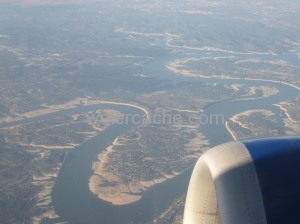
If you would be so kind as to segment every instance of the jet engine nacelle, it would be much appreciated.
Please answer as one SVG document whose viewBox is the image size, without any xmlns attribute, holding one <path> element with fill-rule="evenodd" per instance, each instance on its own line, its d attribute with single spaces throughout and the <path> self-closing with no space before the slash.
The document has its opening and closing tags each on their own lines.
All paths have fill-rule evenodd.
<svg viewBox="0 0 300 224">
<path fill-rule="evenodd" d="M 184 215 L 184 224 L 267 224 L 300 223 L 300 138 L 294 137 L 287 137 L 285 138 L 278 138 L 255 140 L 242 142 L 236 141 L 220 145 L 209 150 L 201 156 L 196 164 L 190 180 L 186 201 Z"/>
</svg>

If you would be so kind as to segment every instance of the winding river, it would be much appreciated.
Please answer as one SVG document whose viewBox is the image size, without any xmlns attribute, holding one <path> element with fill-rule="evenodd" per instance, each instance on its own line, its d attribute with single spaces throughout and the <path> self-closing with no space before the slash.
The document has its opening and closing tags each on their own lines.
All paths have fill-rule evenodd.
<svg viewBox="0 0 300 224">
<path fill-rule="evenodd" d="M 88 186 L 88 179 L 91 174 L 91 166 L 98 154 L 108 146 L 119 135 L 133 126 L 131 123 L 128 125 L 116 125 L 111 127 L 93 139 L 80 146 L 73 152 L 69 156 L 57 180 L 53 194 L 53 203 L 56 213 L 62 217 L 54 221 L 45 221 L 46 224 L 61 221 L 67 221 L 71 223 L 76 223 L 97 224 L 101 223 L 106 224 L 148 223 L 170 205 L 175 198 L 185 193 L 187 188 L 192 168 L 177 177 L 155 186 L 143 194 L 143 198 L 139 201 L 130 205 L 124 206 L 113 206 L 106 202 L 100 200 L 90 193 Z M 192 78 L 175 75 L 174 73 L 166 69 L 166 63 L 186 57 L 186 55 L 175 55 L 153 60 L 144 66 L 144 73 L 149 76 L 161 79 L 167 79 L 177 82 L 187 81 L 228 84 L 234 84 L 238 83 L 247 86 L 256 86 L 263 85 L 275 87 L 279 90 L 279 93 L 271 97 L 252 100 L 219 102 L 206 107 L 204 111 L 205 114 L 223 114 L 226 120 L 236 114 L 246 110 L 257 109 L 265 109 L 270 110 L 276 113 L 278 121 L 281 121 L 281 112 L 274 104 L 287 100 L 296 98 L 300 93 L 297 89 L 285 84 L 262 81 L 248 80 L 210 79 Z M 224 125 L 220 124 L 201 126 L 200 128 L 213 146 L 233 139 Z M 242 55 L 242 57 L 261 57 L 265 60 L 270 59 L 274 59 L 275 56 L 269 55 Z M 195 57 L 207 57 L 206 52 L 191 51 Z M 232 54 L 214 52 L 212 56 L 223 56 Z M 295 55 L 283 56 L 292 59 L 291 63 L 295 64 Z M 127 114 L 130 108 L 123 107 L 119 110 Z"/>
<path fill-rule="evenodd" d="M 148 223 L 170 205 L 173 200 L 186 192 L 189 179 L 191 173 L 191 169 L 176 177 L 161 184 L 155 186 L 143 194 L 143 198 L 139 201 L 130 205 L 122 206 L 114 206 L 104 201 L 100 200 L 90 192 L 88 184 L 89 178 L 92 174 L 91 166 L 101 151 L 102 151 L 113 142 L 115 138 L 134 126 L 134 124 L 120 124 L 111 126 L 90 140 L 77 147 L 72 151 L 68 155 L 58 177 L 52 194 L 54 207 L 56 212 L 61 218 L 50 220 L 46 219 L 41 223 L 48 224 L 52 224 L 62 222 L 68 222 L 72 224 L 119 224 Z M 161 79 L 167 79 L 177 82 L 187 81 L 213 83 L 228 84 L 243 84 L 246 86 L 256 86 L 263 85 L 275 87 L 279 90 L 278 94 L 272 96 L 267 98 L 262 98 L 254 100 L 236 101 L 226 101 L 213 104 L 205 108 L 204 114 L 223 114 L 226 120 L 236 114 L 246 110 L 259 109 L 265 109 L 273 111 L 276 115 L 279 122 L 282 118 L 281 110 L 272 105 L 280 102 L 296 98 L 299 94 L 299 90 L 288 85 L 284 84 L 265 81 L 245 80 L 235 80 L 212 78 L 213 79 L 192 78 L 179 76 L 166 69 L 166 63 L 175 60 L 187 57 L 187 55 L 173 55 L 153 60 L 144 66 L 144 73 L 149 76 Z M 7 124 L 1 124 L 0 127 L 4 127 L 36 121 L 44 119 L 51 119 L 55 117 L 73 113 L 101 109 L 115 109 L 125 113 L 138 113 L 143 114 L 144 112 L 135 108 L 128 106 L 104 104 L 106 105 L 79 106 L 75 108 L 61 111 L 47 115 L 14 122 Z M 199 127 L 213 146 L 233 139 L 223 124 L 213 124 Z M 299 67 L 299 60 L 295 54 L 278 56 L 268 55 L 255 55 L 238 55 L 239 57 L 252 58 L 250 57 L 260 58 L 266 60 L 283 58 L 287 60 L 292 64 L 297 64 Z M 211 57 L 232 55 L 231 53 L 198 51 L 184 49 L 186 53 L 188 50 L 192 57 L 207 57 L 207 52 Z M 165 48 L 169 48 L 161 39 L 158 44 Z"/>
</svg>

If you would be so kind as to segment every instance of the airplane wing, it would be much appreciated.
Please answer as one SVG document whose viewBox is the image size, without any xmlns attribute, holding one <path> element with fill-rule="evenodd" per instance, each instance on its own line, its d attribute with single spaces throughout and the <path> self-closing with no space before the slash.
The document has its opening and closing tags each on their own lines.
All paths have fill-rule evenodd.
<svg viewBox="0 0 300 224">
<path fill-rule="evenodd" d="M 223 144 L 209 150 L 201 156 L 196 164 L 190 180 L 186 201 L 184 215 L 184 224 L 267 224 L 300 223 L 300 137 L 286 137 L 284 138 L 276 138 L 256 140 L 242 142 L 236 141 Z"/>
</svg>

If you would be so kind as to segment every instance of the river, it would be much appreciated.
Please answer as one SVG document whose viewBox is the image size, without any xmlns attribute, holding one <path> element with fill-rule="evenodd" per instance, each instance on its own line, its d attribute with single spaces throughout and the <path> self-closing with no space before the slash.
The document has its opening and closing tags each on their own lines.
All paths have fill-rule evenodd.
<svg viewBox="0 0 300 224">
<path fill-rule="evenodd" d="M 122 206 L 114 206 L 104 201 L 100 200 L 90 192 L 88 184 L 92 171 L 91 166 L 98 156 L 107 146 L 111 145 L 115 138 L 135 126 L 130 123 L 128 124 L 120 124 L 114 125 L 101 132 L 95 137 L 85 142 L 70 152 L 67 157 L 56 181 L 52 195 L 54 208 L 60 218 L 52 220 L 47 219 L 43 220 L 42 224 L 52 224 L 62 222 L 68 222 L 74 224 L 119 224 L 148 223 L 170 205 L 173 200 L 186 192 L 192 168 L 177 177 L 155 186 L 143 194 L 143 198 L 139 201 L 130 205 Z M 246 80 L 234 80 L 214 78 L 210 79 L 184 77 L 177 75 L 166 69 L 166 63 L 178 59 L 192 56 L 195 57 L 207 57 L 208 52 L 211 56 L 227 56 L 232 55 L 231 53 L 188 50 L 192 55 L 174 55 L 152 60 L 144 66 L 144 71 L 145 75 L 162 79 L 168 79 L 174 82 L 180 82 L 185 81 L 228 84 L 242 84 L 246 86 L 256 86 L 263 85 L 275 87 L 280 91 L 277 94 L 267 98 L 262 98 L 253 100 L 237 101 L 232 100 L 215 103 L 206 107 L 204 111 L 205 114 L 222 114 L 226 120 L 236 114 L 246 110 L 259 109 L 266 109 L 274 112 L 280 123 L 282 118 L 281 111 L 272 105 L 283 101 L 296 98 L 300 93 L 297 89 L 285 84 L 264 81 Z M 64 110 L 50 114 L 9 123 L 1 123 L 0 127 L 5 127 L 48 119 L 69 114 L 100 109 L 116 109 L 126 114 L 131 113 L 138 113 L 143 114 L 144 112 L 133 107 L 127 106 L 104 104 L 106 105 L 79 106 L 75 108 Z M 208 139 L 211 147 L 233 139 L 223 124 L 210 124 L 208 125 L 202 125 L 200 129 Z M 284 58 L 289 60 L 291 64 L 299 64 L 294 55 L 284 55 L 280 56 L 266 55 L 258 55 L 239 55 L 240 57 L 247 58 L 255 57 L 267 60 L 275 58 Z M 165 48 L 169 47 L 161 41 L 157 42 Z"/>
<path fill-rule="evenodd" d="M 72 223 L 100 224 L 98 223 L 108 224 L 147 223 L 168 207 L 176 197 L 186 193 L 188 183 L 192 169 L 190 169 L 177 177 L 155 186 L 143 194 L 143 198 L 139 201 L 130 205 L 124 206 L 113 206 L 106 202 L 100 200 L 89 191 L 88 184 L 88 180 L 92 173 L 91 168 L 92 163 L 96 160 L 98 154 L 114 141 L 114 139 L 125 131 L 132 127 L 132 123 L 128 125 L 116 125 L 111 127 L 93 139 L 76 148 L 76 150 L 70 154 L 57 180 L 53 194 L 54 207 L 57 213 L 61 218 L 54 221 L 66 221 Z M 186 55 L 177 55 L 153 60 L 144 66 L 144 73 L 149 76 L 161 79 L 168 79 L 177 82 L 188 81 L 227 84 L 234 84 L 238 83 L 247 86 L 256 86 L 263 85 L 275 87 L 279 90 L 279 93 L 271 97 L 252 100 L 219 102 L 206 107 L 204 111 L 205 114 L 223 114 L 226 120 L 236 114 L 246 110 L 257 109 L 265 109 L 270 110 L 276 113 L 278 121 L 282 119 L 280 110 L 272 105 L 285 100 L 293 99 L 299 95 L 299 91 L 291 86 L 283 84 L 264 81 L 247 80 L 211 79 L 205 79 L 184 77 L 176 75 L 165 67 L 167 62 L 186 57 Z M 211 124 L 202 126 L 200 128 L 213 146 L 233 139 L 223 124 Z M 206 52 L 193 52 L 195 57 L 202 57 L 207 56 Z M 261 55 L 264 59 L 276 56 L 265 55 Z M 44 224 L 52 224 L 55 222 L 49 220 Z M 214 56 L 227 55 L 223 52 Z M 242 57 L 252 57 L 247 54 Z M 120 108 L 123 113 L 127 112 Z M 295 63 L 293 55 L 293 59 L 292 63 Z"/>
</svg>

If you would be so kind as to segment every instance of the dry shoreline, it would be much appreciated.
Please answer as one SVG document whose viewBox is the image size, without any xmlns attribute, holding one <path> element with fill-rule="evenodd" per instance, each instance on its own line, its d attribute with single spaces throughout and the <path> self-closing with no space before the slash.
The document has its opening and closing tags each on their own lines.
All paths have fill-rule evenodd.
<svg viewBox="0 0 300 224">
<path fill-rule="evenodd" d="M 109 169 L 107 165 L 113 163 L 114 161 L 110 155 L 119 149 L 114 149 L 114 146 L 118 146 L 123 144 L 119 139 L 121 137 L 117 137 L 114 141 L 112 145 L 108 147 L 98 156 L 98 160 L 94 163 L 92 167 L 94 174 L 90 177 L 89 181 L 89 185 L 90 191 L 100 199 L 110 203 L 114 205 L 127 205 L 139 201 L 142 197 L 142 193 L 146 191 L 150 188 L 158 184 L 162 183 L 179 175 L 183 173 L 186 169 L 179 171 L 181 172 L 173 171 L 170 173 L 166 173 L 162 170 L 157 178 L 146 180 L 141 179 L 133 180 L 127 178 L 127 177 L 118 175 L 114 171 Z M 194 159 L 198 158 L 202 151 L 197 147 L 203 148 L 204 145 L 208 145 L 208 141 L 205 139 L 201 133 L 197 133 L 189 142 L 185 144 L 185 148 L 189 151 L 195 151 Z M 154 158 L 148 157 L 144 160 L 151 160 Z"/>
<path fill-rule="evenodd" d="M 92 100 L 89 98 L 87 98 L 82 101 L 83 102 L 85 106 L 92 105 L 110 104 L 115 105 L 127 106 L 132 107 L 138 109 L 142 111 L 146 114 L 147 118 L 151 117 L 150 116 L 150 113 L 148 109 L 138 105 L 131 103 L 116 102 L 112 101 L 98 100 Z"/>
<path fill-rule="evenodd" d="M 216 75 L 206 76 L 208 75 L 197 74 L 190 71 L 186 69 L 179 69 L 178 66 L 181 62 L 181 65 L 186 62 L 190 60 L 197 60 L 194 58 L 188 58 L 186 59 L 173 61 L 168 63 L 166 66 L 166 68 L 173 72 L 177 74 L 181 74 L 183 76 L 198 78 L 203 78 L 207 79 L 212 78 L 220 79 L 239 80 L 258 81 L 268 82 L 277 83 L 285 85 L 287 85 L 300 91 L 300 87 L 297 87 L 299 86 L 287 82 L 275 80 L 262 79 L 256 78 L 240 78 L 228 76 Z"/>
<path fill-rule="evenodd" d="M 89 97 L 86 98 L 78 98 L 67 102 L 63 104 L 53 105 L 48 105 L 46 104 L 40 105 L 45 108 L 43 108 L 27 112 L 23 114 L 17 114 L 16 117 L 7 117 L 0 119 L 0 123 L 4 123 L 8 124 L 11 122 L 24 120 L 26 118 L 32 118 L 46 115 L 57 112 L 62 110 L 76 108 L 78 105 L 83 104 L 84 106 L 95 105 L 106 105 L 104 104 L 118 105 L 132 107 L 138 109 L 142 111 L 146 114 L 148 120 L 149 116 L 150 118 L 150 113 L 148 109 L 143 107 L 142 106 L 131 103 L 118 102 L 101 100 L 94 100 Z"/>
<path fill-rule="evenodd" d="M 141 199 L 143 197 L 139 194 L 147 189 L 155 185 L 163 182 L 176 176 L 177 175 L 164 175 L 164 177 L 159 178 L 149 181 L 128 181 L 123 178 L 113 174 L 106 169 L 106 164 L 110 162 L 109 154 L 113 151 L 113 145 L 111 145 L 103 152 L 98 156 L 98 161 L 93 164 L 92 168 L 94 171 L 94 175 L 92 175 L 89 181 L 89 186 L 90 190 L 93 194 L 97 195 L 99 199 L 106 201 L 114 205 L 125 205 L 133 203 Z M 110 182 L 108 185 L 108 179 Z"/>
<path fill-rule="evenodd" d="M 235 142 L 237 139 L 237 137 L 233 131 L 229 126 L 229 123 L 230 122 L 226 121 L 225 125 L 228 132 L 229 132 Z"/>
</svg>

